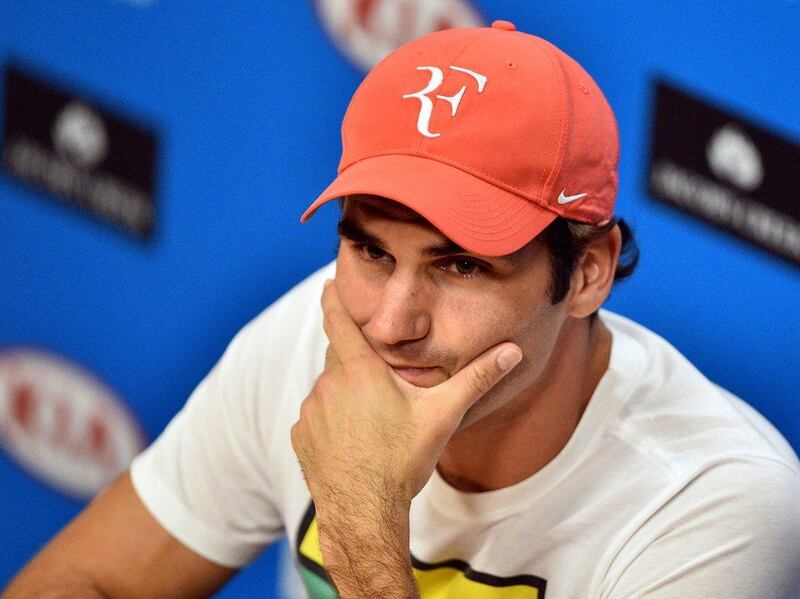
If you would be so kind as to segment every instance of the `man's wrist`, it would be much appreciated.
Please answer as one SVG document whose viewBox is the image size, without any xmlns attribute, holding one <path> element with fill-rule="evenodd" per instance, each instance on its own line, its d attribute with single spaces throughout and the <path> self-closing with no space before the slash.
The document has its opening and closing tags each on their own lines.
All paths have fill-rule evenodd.
<svg viewBox="0 0 800 599">
<path fill-rule="evenodd" d="M 320 546 L 324 563 L 342 599 L 379 597 L 407 599 L 418 596 L 410 559 L 409 540 L 409 505 L 399 502 L 362 503 L 345 506 L 320 506 L 317 510 Z"/>
</svg>

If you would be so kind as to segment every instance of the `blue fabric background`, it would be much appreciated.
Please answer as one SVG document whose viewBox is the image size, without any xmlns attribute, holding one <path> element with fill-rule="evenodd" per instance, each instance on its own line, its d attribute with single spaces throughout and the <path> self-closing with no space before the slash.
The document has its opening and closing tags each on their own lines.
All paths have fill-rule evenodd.
<svg viewBox="0 0 800 599">
<path fill-rule="evenodd" d="M 59 2 L 0 2 L 0 60 L 14 59 L 135 119 L 154 125 L 160 137 L 156 234 L 151 244 L 135 241 L 0 175 L 0 347 L 20 344 L 53 350 L 88 367 L 115 389 L 140 419 L 150 440 L 157 436 L 240 327 L 299 280 L 334 256 L 336 209 L 328 206 L 304 226 L 298 216 L 335 175 L 339 152 L 339 124 L 349 98 L 363 75 L 335 46 L 318 20 L 313 3 L 240 0 L 229 2 L 158 0 L 138 5 L 120 0 L 63 0 Z M 652 200 L 645 194 L 652 82 L 659 75 L 795 140 L 800 140 L 800 36 L 800 2 L 789 0 L 675 3 L 670 1 L 484 0 L 475 3 L 488 22 L 497 18 L 512 20 L 521 29 L 549 39 L 579 60 L 605 90 L 619 121 L 622 149 L 618 211 L 636 230 L 643 256 L 637 274 L 615 291 L 608 306 L 664 335 L 714 380 L 751 402 L 800 449 L 800 422 L 796 402 L 800 394 L 800 269 Z M 0 528 L 0 587 L 51 536 L 83 506 L 29 476 L 3 454 L 0 458 Z M 276 553 L 271 549 L 218 597 L 276 596 Z"/>
</svg>

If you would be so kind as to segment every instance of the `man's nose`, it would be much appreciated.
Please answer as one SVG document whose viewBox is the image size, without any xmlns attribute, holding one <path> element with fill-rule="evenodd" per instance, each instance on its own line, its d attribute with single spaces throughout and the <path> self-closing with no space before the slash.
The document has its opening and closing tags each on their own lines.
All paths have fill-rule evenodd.
<svg viewBox="0 0 800 599">
<path fill-rule="evenodd" d="M 430 299 L 426 294 L 424 283 L 413 273 L 396 270 L 385 280 L 377 303 L 365 328 L 366 335 L 373 340 L 389 346 L 406 341 L 420 340 L 427 336 L 430 330 Z"/>
</svg>

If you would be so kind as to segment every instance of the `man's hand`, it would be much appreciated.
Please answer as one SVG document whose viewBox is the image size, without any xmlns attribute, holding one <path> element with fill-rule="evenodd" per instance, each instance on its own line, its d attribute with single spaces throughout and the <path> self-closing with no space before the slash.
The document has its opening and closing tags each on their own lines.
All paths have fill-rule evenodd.
<svg viewBox="0 0 800 599">
<path fill-rule="evenodd" d="M 432 388 L 421 388 L 407 382 L 376 354 L 340 302 L 335 284 L 327 283 L 322 296 L 325 329 L 329 342 L 324 371 L 301 406 L 300 418 L 291 431 L 292 444 L 303 470 L 316 507 L 323 557 L 342 597 L 394 596 L 385 592 L 394 590 L 398 597 L 409 597 L 413 586 L 408 545 L 408 513 L 411 501 L 429 479 L 442 452 L 467 410 L 521 360 L 521 349 L 512 343 L 503 343 L 484 352 L 448 380 Z"/>
</svg>

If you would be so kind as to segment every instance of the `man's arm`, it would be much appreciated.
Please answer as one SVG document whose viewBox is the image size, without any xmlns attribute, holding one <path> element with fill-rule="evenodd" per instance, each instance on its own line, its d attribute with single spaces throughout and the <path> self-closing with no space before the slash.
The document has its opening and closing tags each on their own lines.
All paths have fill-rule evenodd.
<svg viewBox="0 0 800 599">
<path fill-rule="evenodd" d="M 139 498 L 131 483 L 130 474 L 126 472 L 88 505 L 86 509 L 44 547 L 12 581 L 3 594 L 2 599 L 98 597 L 133 598 L 207 597 L 224 584 L 237 571 L 210 562 L 186 547 L 168 533 L 150 514 Z"/>
<path fill-rule="evenodd" d="M 376 511 L 368 498 L 362 497 L 345 505 L 339 503 L 336 508 L 324 507 L 317 511 L 320 546 L 327 571 L 334 582 L 340 597 L 349 598 L 370 599 L 374 597 L 412 599 L 419 597 L 410 559 L 408 506 L 398 505 L 396 509 L 387 509 L 389 504 L 384 504 Z"/>
<path fill-rule="evenodd" d="M 480 355 L 449 379 L 432 388 L 417 387 L 402 379 L 376 354 L 340 302 L 335 284 L 327 283 L 323 295 L 324 328 L 330 342 L 323 372 L 300 408 L 300 418 L 291 431 L 292 444 L 301 465 L 316 508 L 320 545 L 324 563 L 342 599 L 410 599 L 419 596 L 412 571 L 409 544 L 409 510 L 412 500 L 429 479 L 443 449 L 470 407 L 521 360 L 521 350 L 514 344 L 504 342 Z"/>
</svg>

